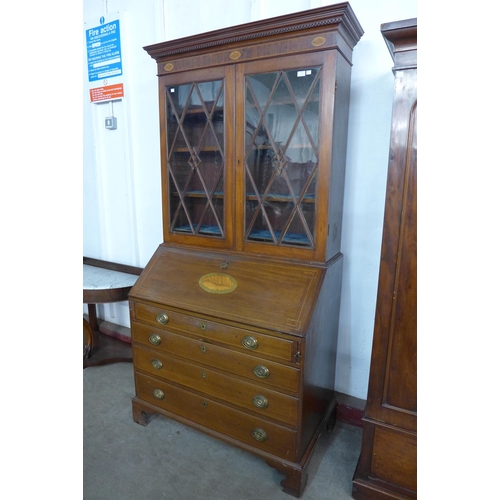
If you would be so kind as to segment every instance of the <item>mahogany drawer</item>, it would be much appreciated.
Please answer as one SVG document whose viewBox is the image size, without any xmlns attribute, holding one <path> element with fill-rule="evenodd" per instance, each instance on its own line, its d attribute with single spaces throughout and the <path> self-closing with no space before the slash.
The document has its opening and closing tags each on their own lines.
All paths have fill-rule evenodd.
<svg viewBox="0 0 500 500">
<path fill-rule="evenodd" d="M 267 360 L 263 360 L 253 356 L 235 351 L 209 343 L 204 338 L 194 339 L 165 330 L 155 328 L 132 321 L 132 337 L 134 342 L 142 344 L 157 351 L 181 356 L 202 364 L 211 366 L 249 379 L 255 382 L 271 385 L 278 388 L 296 393 L 299 389 L 299 379 L 300 373 L 299 369 Z"/>
<path fill-rule="evenodd" d="M 194 335 L 202 335 L 214 341 L 232 346 L 242 350 L 254 352 L 259 355 L 268 356 L 287 361 L 294 361 L 293 355 L 299 350 L 298 341 L 271 336 L 210 321 L 176 312 L 166 308 L 158 308 L 139 303 L 134 303 L 133 317 L 138 320 L 160 328 L 165 328 L 169 330 L 179 331 Z M 163 325 L 157 321 L 157 315 L 166 314 L 168 318 L 167 323 Z"/>
<path fill-rule="evenodd" d="M 136 392 L 138 398 L 208 428 L 270 453 L 287 460 L 293 460 L 296 446 L 297 431 L 295 431 L 228 407 L 209 399 L 171 385 L 164 381 L 135 372 Z"/>
<path fill-rule="evenodd" d="M 264 387 L 233 378 L 228 375 L 169 356 L 157 350 L 156 352 L 135 345 L 134 350 L 134 364 L 135 368 L 167 381 L 171 381 L 255 412 L 259 413 L 264 417 L 272 418 L 291 426 L 297 425 L 299 404 L 298 399 L 269 389 Z"/>
</svg>

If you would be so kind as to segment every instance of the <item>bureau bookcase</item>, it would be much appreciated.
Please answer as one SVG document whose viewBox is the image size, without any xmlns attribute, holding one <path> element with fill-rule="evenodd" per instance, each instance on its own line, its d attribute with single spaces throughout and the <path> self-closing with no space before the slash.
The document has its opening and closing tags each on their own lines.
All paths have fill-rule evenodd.
<svg viewBox="0 0 500 500">
<path fill-rule="evenodd" d="M 283 490 L 299 498 L 307 483 L 307 465 L 321 431 L 334 423 L 335 407 L 334 388 L 342 264 L 340 248 L 352 52 L 363 32 L 348 2 L 147 46 L 145 50 L 157 63 L 158 74 L 163 222 L 163 240 L 129 294 L 136 394 L 132 402 L 134 420 L 145 426 L 153 413 L 169 417 L 257 455 L 285 474 Z"/>
</svg>

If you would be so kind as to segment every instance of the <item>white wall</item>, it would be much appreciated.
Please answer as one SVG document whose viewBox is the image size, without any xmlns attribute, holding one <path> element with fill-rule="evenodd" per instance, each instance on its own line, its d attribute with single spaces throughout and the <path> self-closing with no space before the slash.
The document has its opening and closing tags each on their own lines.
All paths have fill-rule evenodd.
<svg viewBox="0 0 500 500">
<path fill-rule="evenodd" d="M 207 2 L 200 0 L 108 0 L 84 0 L 84 21 L 89 22 L 107 13 L 120 11 L 125 93 L 125 98 L 114 103 L 90 104 L 88 92 L 85 46 L 83 50 L 84 184 L 83 255 L 144 267 L 162 239 L 159 142 L 156 64 L 141 47 L 151 44 L 255 20 L 313 8 L 332 3 L 319 0 L 214 0 Z M 336 381 L 337 391 L 364 399 L 367 393 L 380 255 L 393 91 L 392 60 L 380 32 L 380 24 L 417 17 L 417 0 L 351 0 L 351 5 L 365 33 L 354 50 L 343 228 L 344 269 Z M 98 306 L 98 317 L 129 327 L 127 303 Z M 104 116 L 117 116 L 118 128 L 112 131 L 104 129 Z"/>
</svg>

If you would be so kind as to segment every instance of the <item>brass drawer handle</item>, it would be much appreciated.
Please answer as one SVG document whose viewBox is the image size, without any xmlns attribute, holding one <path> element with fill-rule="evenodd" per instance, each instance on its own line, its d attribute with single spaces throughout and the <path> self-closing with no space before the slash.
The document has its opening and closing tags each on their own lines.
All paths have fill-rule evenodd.
<svg viewBox="0 0 500 500">
<path fill-rule="evenodd" d="M 152 359 L 151 361 L 151 365 L 156 369 L 158 370 L 162 368 L 162 366 L 163 366 L 161 361 L 157 359 Z"/>
<path fill-rule="evenodd" d="M 252 400 L 254 405 L 258 408 L 262 409 L 266 409 L 268 406 L 268 399 L 261 395 L 256 395 Z"/>
<path fill-rule="evenodd" d="M 164 325 L 165 325 L 168 323 L 169 319 L 167 314 L 165 313 L 159 313 L 156 317 L 156 321 L 161 324 Z"/>
<path fill-rule="evenodd" d="M 164 399 L 165 396 L 163 392 L 159 389 L 155 389 L 153 392 L 153 396 L 157 399 L 161 399 L 160 400 Z"/>
<path fill-rule="evenodd" d="M 203 408 L 207 408 L 208 404 L 204 399 L 202 402 L 202 404 Z"/>
<path fill-rule="evenodd" d="M 202 331 L 206 331 L 206 327 L 207 328 L 205 323 L 201 323 L 200 326 L 200 327 Z"/>
<path fill-rule="evenodd" d="M 154 345 L 156 346 L 160 344 L 161 343 L 161 339 L 160 335 L 156 334 L 152 334 L 149 338 L 149 342 Z"/>
<path fill-rule="evenodd" d="M 254 373 L 257 377 L 262 378 L 268 378 L 270 374 L 270 373 L 269 369 L 262 365 L 257 365 L 253 370 Z"/>
<path fill-rule="evenodd" d="M 258 342 L 254 337 L 250 336 L 245 336 L 242 340 L 242 345 L 246 348 L 250 350 L 256 350 L 258 346 Z"/>
<path fill-rule="evenodd" d="M 202 353 L 205 353 L 206 351 L 206 347 L 204 345 L 200 345 L 200 349 Z"/>
<path fill-rule="evenodd" d="M 267 440 L 267 434 L 263 429 L 259 428 L 256 428 L 252 430 L 252 434 L 253 438 L 260 442 L 263 442 Z"/>
</svg>

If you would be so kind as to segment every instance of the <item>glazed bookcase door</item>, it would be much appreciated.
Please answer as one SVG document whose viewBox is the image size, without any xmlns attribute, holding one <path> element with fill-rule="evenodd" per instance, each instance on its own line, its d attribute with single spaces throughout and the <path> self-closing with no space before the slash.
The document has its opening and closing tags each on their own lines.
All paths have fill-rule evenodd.
<svg viewBox="0 0 500 500">
<path fill-rule="evenodd" d="M 239 77 L 239 91 L 243 93 L 242 119 L 237 121 L 244 124 L 244 137 L 240 137 L 239 162 L 244 167 L 240 169 L 243 197 L 240 242 L 245 250 L 257 249 L 261 252 L 297 255 L 316 254 L 318 246 L 318 205 L 321 201 L 318 195 L 318 185 L 321 178 L 321 166 L 323 159 L 320 154 L 322 107 L 322 91 L 324 76 L 322 57 L 285 59 L 267 71 L 262 71 L 262 65 L 245 64 Z"/>
<path fill-rule="evenodd" d="M 228 102 L 227 70 L 221 69 L 215 71 L 195 72 L 179 78 L 166 77 L 160 80 L 160 97 L 164 114 L 162 118 L 162 163 L 164 207 L 164 231 L 165 241 L 175 241 L 217 247 L 231 246 L 232 232 L 232 201 L 231 176 L 228 164 L 232 149 L 227 130 L 233 107 Z"/>
</svg>

